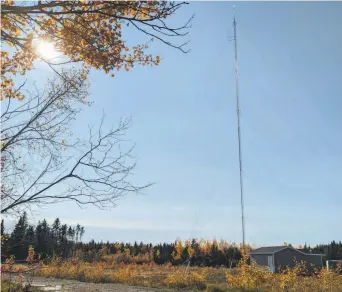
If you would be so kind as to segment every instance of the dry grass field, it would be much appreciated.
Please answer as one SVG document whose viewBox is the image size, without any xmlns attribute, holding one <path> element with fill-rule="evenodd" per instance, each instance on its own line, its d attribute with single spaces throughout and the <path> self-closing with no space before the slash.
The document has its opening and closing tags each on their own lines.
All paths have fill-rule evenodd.
<svg viewBox="0 0 342 292">
<path fill-rule="evenodd" d="M 133 286 L 147 287 L 161 289 L 161 288 L 190 290 L 221 291 L 309 291 L 328 291 L 333 292 L 342 291 L 342 276 L 339 270 L 327 272 L 326 269 L 316 270 L 315 274 L 308 276 L 303 276 L 306 272 L 304 263 L 298 263 L 296 267 L 292 269 L 287 269 L 279 274 L 272 274 L 255 266 L 247 264 L 248 256 L 244 256 L 237 268 L 231 269 L 220 267 L 221 268 L 203 267 L 193 267 L 165 265 L 157 265 L 152 263 L 139 265 L 137 264 L 128 264 L 112 262 L 108 259 L 104 261 L 91 263 L 80 260 L 76 258 L 64 261 L 54 260 L 47 265 L 41 264 L 15 265 L 8 263 L 2 266 L 2 274 L 5 275 L 14 271 L 19 282 L 22 274 L 33 279 L 37 276 L 42 277 L 50 277 L 62 279 L 78 280 L 82 282 L 101 283 L 115 283 Z"/>
</svg>

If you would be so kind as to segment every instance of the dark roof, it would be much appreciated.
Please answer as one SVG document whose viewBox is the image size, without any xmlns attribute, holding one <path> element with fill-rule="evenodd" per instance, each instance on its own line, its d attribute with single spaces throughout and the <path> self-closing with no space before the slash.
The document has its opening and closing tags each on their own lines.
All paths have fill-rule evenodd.
<svg viewBox="0 0 342 292">
<path fill-rule="evenodd" d="M 254 250 L 251 251 L 250 254 L 257 254 L 261 253 L 265 254 L 269 253 L 270 254 L 276 253 L 278 251 L 283 249 L 287 247 L 288 246 L 270 246 L 268 247 L 264 247 L 258 248 Z"/>
<path fill-rule="evenodd" d="M 268 247 L 264 247 L 258 248 L 249 252 L 249 254 L 253 255 L 254 254 L 273 254 L 285 249 L 289 248 L 305 255 L 320 256 L 324 256 L 324 254 L 318 254 L 306 253 L 300 250 L 294 248 L 290 246 L 270 246 Z"/>
</svg>

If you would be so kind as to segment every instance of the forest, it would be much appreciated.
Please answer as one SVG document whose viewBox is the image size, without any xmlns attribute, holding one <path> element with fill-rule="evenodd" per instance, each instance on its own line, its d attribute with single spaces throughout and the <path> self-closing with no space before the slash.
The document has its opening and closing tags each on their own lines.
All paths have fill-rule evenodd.
<svg viewBox="0 0 342 292">
<path fill-rule="evenodd" d="M 140 242 L 129 243 L 117 242 L 96 242 L 93 240 L 87 243 L 83 242 L 82 238 L 85 232 L 85 228 L 79 225 L 71 226 L 62 223 L 58 217 L 50 226 L 45 219 L 41 221 L 35 226 L 29 224 L 26 212 L 19 218 L 11 232 L 5 232 L 4 220 L 1 221 L 2 254 L 2 261 L 13 255 L 16 262 L 25 261 L 28 255 L 28 249 L 30 245 L 34 248 L 37 259 L 48 260 L 57 257 L 64 259 L 76 257 L 89 262 L 103 260 L 114 255 L 117 262 L 132 263 L 140 264 L 152 262 L 159 264 L 171 263 L 173 265 L 189 264 L 193 266 L 215 267 L 219 266 L 234 267 L 241 258 L 241 252 L 239 246 L 232 244 L 228 244 L 225 240 L 214 241 L 192 239 L 184 242 L 177 240 L 173 243 L 148 244 Z M 320 244 L 312 247 L 306 244 L 301 248 L 304 252 L 313 253 L 325 253 L 325 260 L 342 260 L 342 241 L 337 242 L 333 241 L 327 244 Z"/>
</svg>

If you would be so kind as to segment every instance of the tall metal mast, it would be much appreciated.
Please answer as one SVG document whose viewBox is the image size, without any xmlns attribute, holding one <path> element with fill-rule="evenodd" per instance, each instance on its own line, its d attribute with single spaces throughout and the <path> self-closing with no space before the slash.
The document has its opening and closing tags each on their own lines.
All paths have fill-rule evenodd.
<svg viewBox="0 0 342 292">
<path fill-rule="evenodd" d="M 240 192 L 241 208 L 241 212 L 242 234 L 242 239 L 243 247 L 245 247 L 245 227 L 244 206 L 243 185 L 243 176 L 242 161 L 241 140 L 240 119 L 240 109 L 239 98 L 238 77 L 238 66 L 237 45 L 236 27 L 235 10 L 235 6 L 234 9 L 234 19 L 233 23 L 234 31 L 234 37 L 235 59 L 235 66 L 236 88 L 236 98 L 237 114 L 238 136 L 239 161 L 240 184 Z"/>
</svg>

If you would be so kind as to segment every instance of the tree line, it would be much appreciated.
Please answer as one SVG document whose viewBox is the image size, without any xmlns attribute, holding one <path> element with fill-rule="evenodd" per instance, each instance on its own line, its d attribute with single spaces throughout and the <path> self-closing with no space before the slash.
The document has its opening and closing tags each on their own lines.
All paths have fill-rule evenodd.
<svg viewBox="0 0 342 292">
<path fill-rule="evenodd" d="M 102 260 L 115 256 L 115 261 L 130 263 L 145 263 L 154 262 L 157 264 L 164 264 L 169 263 L 176 265 L 188 263 L 192 265 L 203 266 L 215 266 L 219 265 L 230 266 L 234 266 L 241 257 L 239 249 L 237 246 L 227 244 L 223 241 L 199 241 L 195 239 L 184 243 L 178 240 L 174 243 L 148 244 L 142 243 L 104 242 L 96 242 L 93 240 L 87 243 L 82 242 L 82 237 L 86 229 L 78 224 L 74 227 L 62 223 L 58 217 L 50 226 L 45 219 L 41 221 L 35 226 L 29 224 L 26 211 L 19 218 L 13 229 L 10 233 L 5 232 L 4 220 L 1 221 L 1 235 L 2 249 L 1 256 L 3 261 L 12 256 L 18 261 L 25 261 L 28 255 L 28 250 L 29 246 L 33 247 L 37 256 L 40 259 L 50 259 L 55 256 L 65 259 L 74 256 L 87 261 Z"/>
<path fill-rule="evenodd" d="M 303 247 L 303 251 L 305 252 L 316 253 L 324 254 L 325 256 L 325 260 L 342 260 L 342 241 L 336 242 L 337 241 L 333 241 L 329 244 L 319 244 L 313 247 L 310 246 L 305 244 Z"/>
<path fill-rule="evenodd" d="M 74 227 L 64 224 L 57 218 L 50 226 L 45 219 L 41 221 L 35 226 L 29 224 L 26 212 L 24 212 L 19 218 L 13 229 L 9 234 L 5 232 L 4 220 L 1 221 L 1 248 L 2 246 L 1 257 L 2 261 L 11 256 L 14 256 L 15 261 L 25 261 L 28 255 L 28 250 L 29 246 L 33 247 L 37 255 L 41 260 L 53 257 L 54 255 L 66 258 L 72 256 L 72 252 L 76 247 L 77 243 L 82 240 L 82 237 L 85 231 L 83 226 L 78 224 Z"/>
<path fill-rule="evenodd" d="M 112 243 L 108 242 L 105 243 L 101 242 L 98 243 L 93 240 L 88 243 L 80 243 L 77 248 L 76 255 L 90 261 L 96 258 L 104 260 L 114 260 L 118 262 L 142 264 L 153 262 L 157 264 L 169 264 L 176 265 L 189 264 L 193 266 L 224 266 L 229 267 L 236 266 L 237 262 L 241 259 L 241 254 L 238 246 L 229 244 L 223 241 L 212 241 L 192 239 L 184 242 L 177 240 L 174 243 L 146 244 L 142 242 L 127 243 L 119 242 Z"/>
<path fill-rule="evenodd" d="M 20 216 L 11 233 L 6 233 L 3 220 L 1 221 L 2 257 L 2 261 L 13 255 L 17 261 L 24 261 L 28 254 L 28 247 L 32 245 L 37 256 L 41 259 L 48 259 L 56 256 L 63 259 L 73 257 L 73 256 L 87 261 L 112 260 L 119 262 L 140 264 L 153 262 L 157 264 L 169 264 L 176 265 L 189 264 L 193 266 L 216 266 L 235 267 L 241 258 L 241 252 L 239 246 L 222 241 L 212 240 L 214 241 L 192 239 L 184 242 L 177 240 L 173 243 L 148 244 L 141 242 L 128 243 L 120 242 L 96 242 L 93 240 L 87 243 L 82 242 L 82 238 L 85 232 L 85 228 L 78 224 L 73 227 L 62 223 L 58 217 L 50 226 L 45 219 L 41 221 L 35 226 L 29 224 L 25 211 L 22 216 Z M 320 244 L 313 247 L 305 244 L 303 247 L 299 247 L 302 251 L 310 253 L 325 253 L 325 260 L 342 260 L 342 242 L 337 242 L 333 241 L 328 244 Z"/>
</svg>

